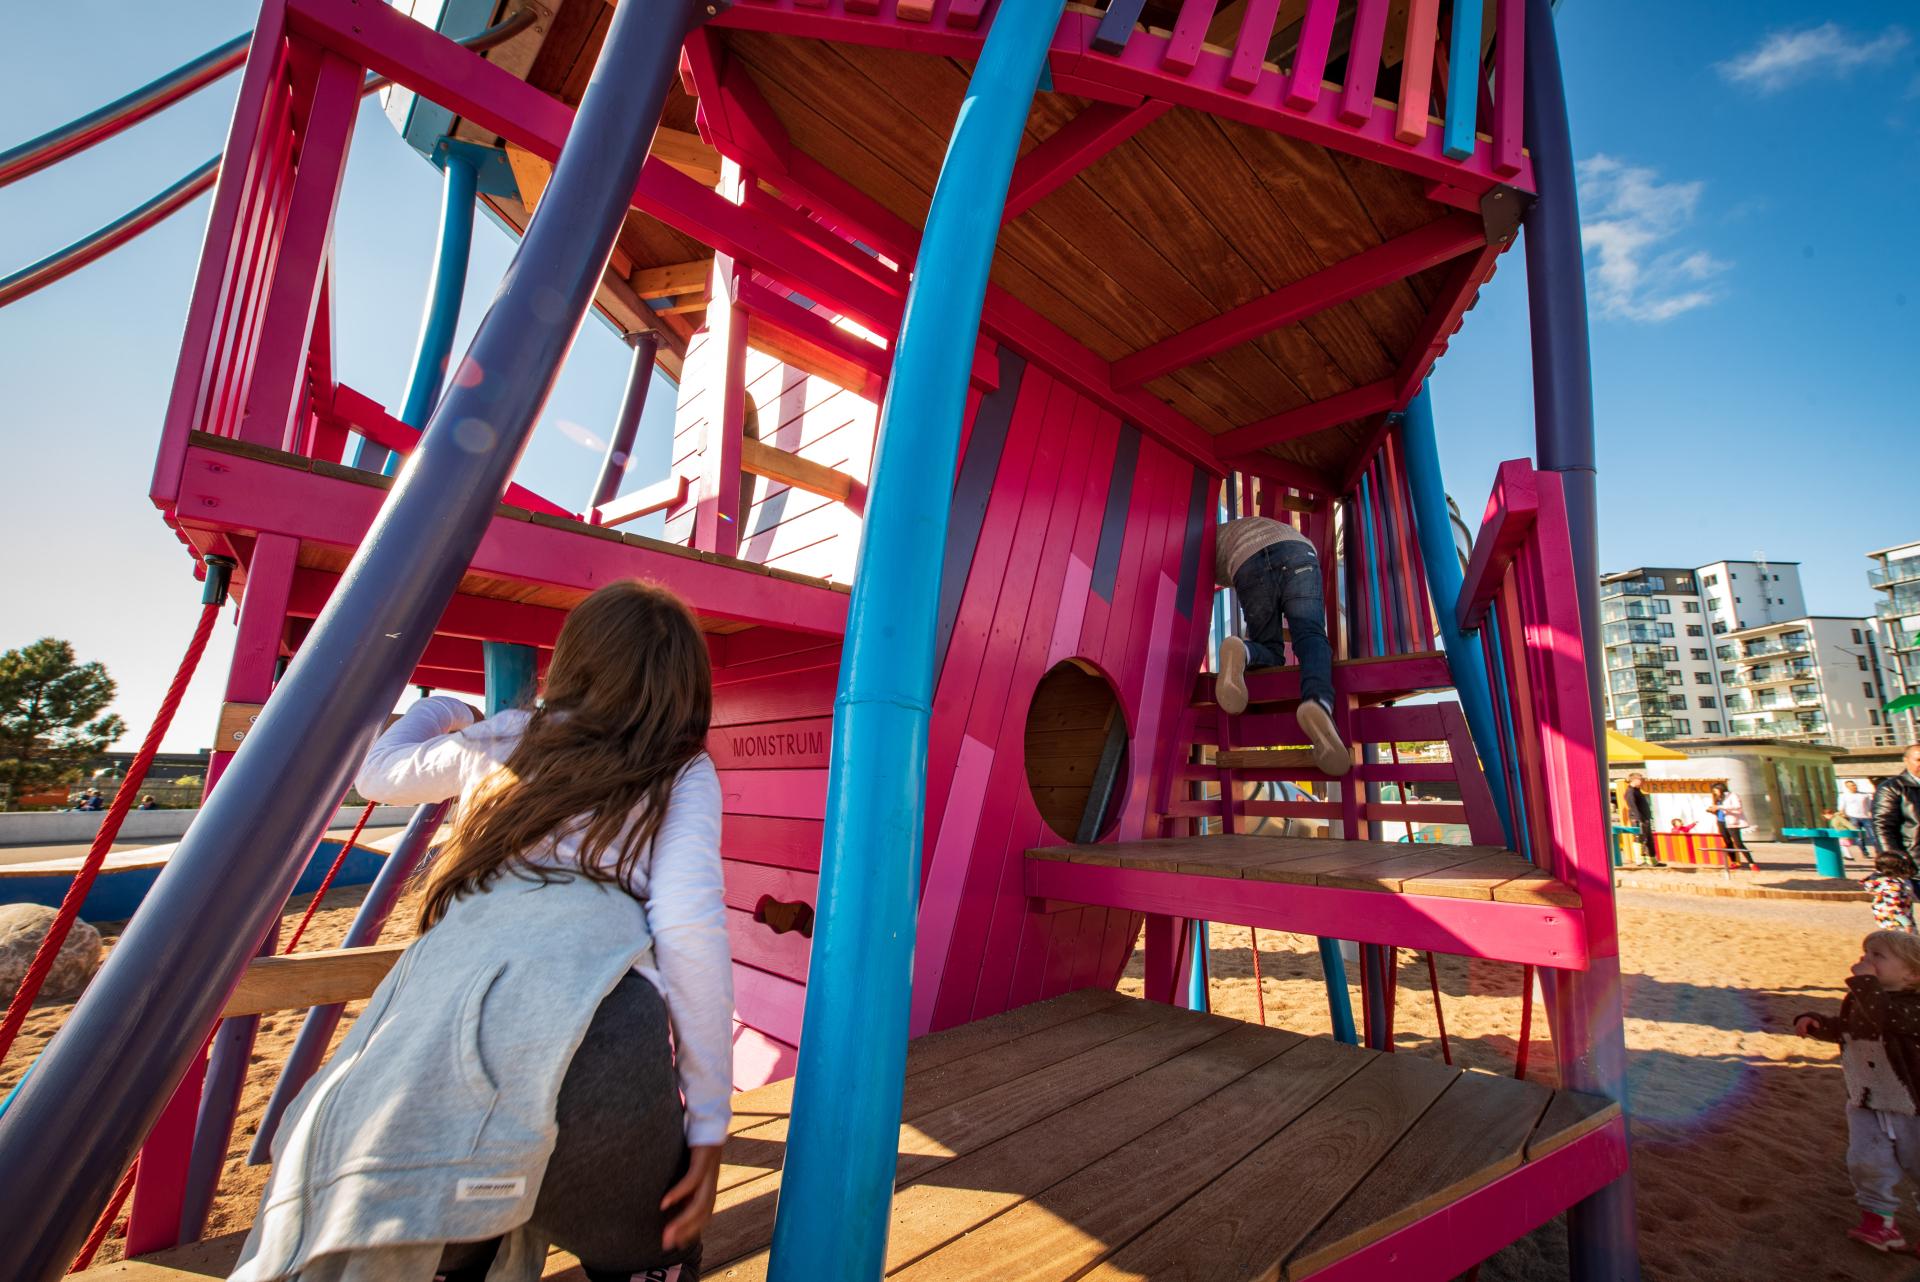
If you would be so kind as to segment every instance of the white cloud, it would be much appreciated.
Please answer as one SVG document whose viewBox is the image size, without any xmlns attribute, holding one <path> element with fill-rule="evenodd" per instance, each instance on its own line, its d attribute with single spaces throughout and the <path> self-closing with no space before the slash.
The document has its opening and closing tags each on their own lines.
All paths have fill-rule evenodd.
<svg viewBox="0 0 1920 1282">
<path fill-rule="evenodd" d="M 1910 36 L 1903 28 L 1893 25 L 1875 37 L 1855 37 L 1835 23 L 1829 22 L 1803 30 L 1771 32 L 1758 46 L 1717 66 L 1723 76 L 1733 82 L 1753 86 L 1762 92 L 1775 92 L 1799 80 L 1822 74 L 1843 76 L 1862 66 L 1888 61 L 1908 45 Z"/>
<path fill-rule="evenodd" d="M 1655 324 L 1714 303 L 1721 294 L 1712 282 L 1731 265 L 1702 249 L 1675 246 L 1670 242 L 1692 222 L 1704 189 L 1703 182 L 1663 182 L 1656 171 L 1601 154 L 1580 163 L 1577 170 L 1590 299 L 1601 317 Z"/>
</svg>

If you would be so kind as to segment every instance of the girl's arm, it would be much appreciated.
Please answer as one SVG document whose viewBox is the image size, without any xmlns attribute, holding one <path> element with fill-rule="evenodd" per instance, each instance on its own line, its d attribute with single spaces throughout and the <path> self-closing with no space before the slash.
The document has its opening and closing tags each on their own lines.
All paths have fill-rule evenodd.
<svg viewBox="0 0 1920 1282">
<path fill-rule="evenodd" d="M 417 702 L 375 742 L 356 777 L 354 788 L 367 800 L 398 804 L 420 804 L 453 798 L 493 767 L 493 761 L 461 733 L 478 720 L 473 709 L 458 699 L 436 695 Z"/>
<path fill-rule="evenodd" d="M 695 1146 L 720 1144 L 724 1140 L 731 1111 L 733 990 L 720 849 L 722 794 L 711 760 L 703 754 L 685 769 L 674 789 L 667 814 L 654 842 L 646 906 L 657 968 L 664 983 L 681 1087 L 687 1106 L 687 1142 Z"/>
</svg>

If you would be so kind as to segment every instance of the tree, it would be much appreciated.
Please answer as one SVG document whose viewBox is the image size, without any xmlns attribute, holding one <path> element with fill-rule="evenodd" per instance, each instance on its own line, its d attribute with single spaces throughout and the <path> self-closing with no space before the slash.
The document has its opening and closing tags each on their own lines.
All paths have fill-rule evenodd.
<svg viewBox="0 0 1920 1282">
<path fill-rule="evenodd" d="M 124 722 L 116 715 L 102 715 L 116 694 L 116 685 L 100 662 L 78 663 L 71 644 L 49 636 L 22 648 L 0 653 L 0 785 L 10 785 L 10 794 L 76 779 L 84 763 L 104 750 L 125 731 Z"/>
</svg>

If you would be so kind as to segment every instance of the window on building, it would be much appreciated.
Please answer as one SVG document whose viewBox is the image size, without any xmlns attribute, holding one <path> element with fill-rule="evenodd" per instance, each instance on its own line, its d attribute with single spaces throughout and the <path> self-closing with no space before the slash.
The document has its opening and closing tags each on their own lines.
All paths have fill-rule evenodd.
<svg viewBox="0 0 1920 1282">
<path fill-rule="evenodd" d="M 1709 672 L 1695 672 L 1695 684 L 1702 685 L 1713 685 L 1713 675 Z"/>
<path fill-rule="evenodd" d="M 1686 635 L 1689 637 L 1703 637 L 1705 633 L 1702 625 L 1694 624 L 1690 624 L 1686 626 Z"/>
<path fill-rule="evenodd" d="M 1723 622 L 1716 621 L 1711 625 L 1713 633 L 1717 635 L 1723 634 L 1728 630 L 1727 625 Z"/>
<path fill-rule="evenodd" d="M 1708 720 L 1704 722 L 1704 732 L 1708 734 L 1716 734 L 1721 732 L 1721 725 L 1719 721 L 1715 720 Z"/>
<path fill-rule="evenodd" d="M 1696 601 L 1689 600 L 1684 603 L 1684 609 L 1686 613 L 1695 614 L 1700 614 L 1700 604 Z"/>
<path fill-rule="evenodd" d="M 1683 736 L 1691 734 L 1691 721 L 1687 718 L 1676 718 L 1674 722 L 1677 735 Z"/>
<path fill-rule="evenodd" d="M 1678 652 L 1676 647 L 1668 646 L 1662 646 L 1660 649 L 1662 661 L 1669 663 L 1678 662 Z"/>
<path fill-rule="evenodd" d="M 1773 573 L 1771 577 L 1772 581 L 1777 582 L 1780 580 L 1780 575 L 1777 573 Z"/>
<path fill-rule="evenodd" d="M 1870 721 L 1870 725 L 1878 727 L 1881 724 L 1878 710 L 1869 710 Z"/>
<path fill-rule="evenodd" d="M 1669 599 L 1662 597 L 1653 598 L 1654 615 L 1665 615 L 1671 613 L 1671 603 Z"/>
<path fill-rule="evenodd" d="M 1654 575 L 1646 576 L 1646 582 L 1656 591 L 1664 591 L 1666 586 L 1665 581 L 1663 576 Z"/>
<path fill-rule="evenodd" d="M 1702 580 L 1703 586 L 1712 587 L 1718 585 L 1719 579 L 1717 574 L 1708 574 Z"/>
<path fill-rule="evenodd" d="M 1857 656 L 1857 666 L 1859 671 L 1867 671 L 1869 668 L 1867 657 L 1863 654 Z"/>
<path fill-rule="evenodd" d="M 1711 709 L 1717 707 L 1716 697 L 1712 696 L 1697 696 L 1698 707 L 1705 709 Z"/>
<path fill-rule="evenodd" d="M 1737 595 L 1734 598 L 1735 604 L 1739 604 L 1743 602 L 1743 598 Z"/>
<path fill-rule="evenodd" d="M 1669 688 L 1678 687 L 1683 683 L 1683 674 L 1674 670 L 1666 670 L 1664 674 L 1665 683 Z"/>
<path fill-rule="evenodd" d="M 1718 598 L 1709 598 L 1707 602 L 1707 608 L 1710 613 L 1716 613 L 1720 611 L 1722 607 L 1722 601 Z"/>
<path fill-rule="evenodd" d="M 1658 634 L 1661 638 L 1670 638 L 1675 635 L 1674 626 L 1670 623 L 1663 622 L 1657 624 Z M 1863 670 L 1865 666 L 1865 661 L 1863 657 L 1861 663 Z"/>
<path fill-rule="evenodd" d="M 1733 647 L 1724 645 L 1716 647 L 1716 655 L 1721 662 L 1731 662 L 1733 658 Z"/>
<path fill-rule="evenodd" d="M 1706 648 L 1702 647 L 1690 648 L 1690 657 L 1695 661 L 1705 661 L 1708 657 L 1708 652 Z"/>
</svg>

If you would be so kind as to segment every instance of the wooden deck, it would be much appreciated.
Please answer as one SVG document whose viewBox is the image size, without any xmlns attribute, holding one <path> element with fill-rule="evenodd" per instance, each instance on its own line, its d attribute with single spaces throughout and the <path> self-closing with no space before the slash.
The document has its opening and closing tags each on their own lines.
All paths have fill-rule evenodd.
<svg viewBox="0 0 1920 1282">
<path fill-rule="evenodd" d="M 921 1039 L 910 1045 L 896 1194 L 888 1250 L 888 1275 L 905 1279 L 1207 1278 L 1308 1278 L 1336 1264 L 1391 1260 L 1395 1233 L 1436 1228 L 1477 1194 L 1512 1199 L 1496 1182 L 1530 1164 L 1566 1155 L 1529 1184 L 1524 1232 L 1618 1174 L 1624 1162 L 1619 1106 L 1608 1101 L 1454 1067 L 1413 1054 L 1384 1054 L 1088 989 Z M 716 1217 L 706 1235 L 704 1275 L 739 1282 L 766 1276 L 792 1085 L 784 1081 L 737 1096 Z M 91 1271 L 88 1282 L 174 1282 L 223 1274 L 237 1237 Z M 1453 1226 L 1442 1249 L 1390 1267 L 1395 1278 L 1449 1277 L 1500 1245 Z M 571 1258 L 555 1254 L 546 1276 L 576 1278 Z"/>
<path fill-rule="evenodd" d="M 1585 916 L 1577 890 L 1537 869 L 1517 853 L 1491 846 L 1415 844 L 1246 835 L 1219 835 L 1042 848 L 1027 852 L 1025 890 L 1050 908 L 1062 904 L 1097 905 L 1177 918 L 1206 920 L 1562 968 L 1584 969 L 1587 949 Z"/>
<path fill-rule="evenodd" d="M 1517 853 L 1489 846 L 1433 845 L 1367 841 L 1338 841 L 1316 838 L 1220 835 L 1033 849 L 1029 859 L 1327 887 L 1405 895 L 1422 895 L 1548 906 L 1580 907 L 1581 900 L 1573 888 L 1546 875 Z"/>
</svg>

